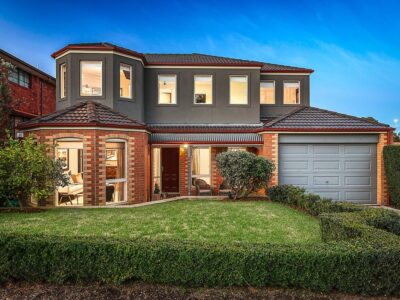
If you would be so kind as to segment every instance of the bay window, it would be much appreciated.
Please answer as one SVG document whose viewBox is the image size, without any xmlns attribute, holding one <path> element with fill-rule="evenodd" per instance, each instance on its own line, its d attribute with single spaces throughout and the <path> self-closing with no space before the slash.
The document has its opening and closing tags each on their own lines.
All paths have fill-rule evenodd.
<svg viewBox="0 0 400 300">
<path fill-rule="evenodd" d="M 80 61 L 80 96 L 102 96 L 103 92 L 102 85 L 102 78 L 103 74 L 102 65 L 102 61 Z"/>
<path fill-rule="evenodd" d="M 123 98 L 132 99 L 132 67 L 129 65 L 122 63 L 120 65 L 120 97 Z"/>
<path fill-rule="evenodd" d="M 60 93 L 61 98 L 65 98 L 66 96 L 66 63 L 64 63 L 60 65 Z"/>
</svg>

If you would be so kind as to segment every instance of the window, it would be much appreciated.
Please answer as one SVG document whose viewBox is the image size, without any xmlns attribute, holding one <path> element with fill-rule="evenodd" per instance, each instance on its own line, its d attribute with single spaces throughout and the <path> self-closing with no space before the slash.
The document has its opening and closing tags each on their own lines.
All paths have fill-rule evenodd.
<svg viewBox="0 0 400 300">
<path fill-rule="evenodd" d="M 81 96 L 102 96 L 102 61 L 81 61 L 80 66 L 80 78 L 81 82 L 80 93 Z"/>
<path fill-rule="evenodd" d="M 197 104 L 212 104 L 212 75 L 195 75 L 194 78 L 194 103 Z"/>
<path fill-rule="evenodd" d="M 192 159 L 192 178 L 201 179 L 205 181 L 209 184 L 211 184 L 210 159 L 210 148 L 208 147 L 196 147 L 198 148 L 193 148 Z"/>
<path fill-rule="evenodd" d="M 10 72 L 8 77 L 9 81 L 13 82 L 19 85 L 24 87 L 29 88 L 31 87 L 31 79 L 30 74 L 18 68 L 17 68 L 11 71 L 10 71 Z"/>
<path fill-rule="evenodd" d="M 159 93 L 158 103 L 161 104 L 175 104 L 177 103 L 176 98 L 176 75 L 159 75 L 158 80 L 158 89 Z"/>
<path fill-rule="evenodd" d="M 84 204 L 84 199 L 83 186 L 84 182 L 83 163 L 83 144 L 82 140 L 70 139 L 57 141 L 55 150 L 56 158 L 63 161 L 63 172 L 69 176 L 69 184 L 64 187 L 58 187 L 56 195 L 56 205 L 63 206 L 76 205 L 80 206 Z"/>
<path fill-rule="evenodd" d="M 248 80 L 247 76 L 230 76 L 230 104 L 247 104 L 248 102 Z"/>
<path fill-rule="evenodd" d="M 284 82 L 284 104 L 300 104 L 300 82 Z"/>
<path fill-rule="evenodd" d="M 159 148 L 153 148 L 152 151 L 152 170 L 153 180 L 152 193 L 153 191 L 153 194 L 156 189 L 157 186 L 158 188 L 158 190 L 161 191 L 161 149 Z"/>
<path fill-rule="evenodd" d="M 275 82 L 273 81 L 261 81 L 260 84 L 260 103 L 263 104 L 275 104 Z"/>
<path fill-rule="evenodd" d="M 106 203 L 112 203 L 117 202 L 126 201 L 126 159 L 125 142 L 113 141 L 107 141 L 106 144 Z"/>
<path fill-rule="evenodd" d="M 66 64 L 64 63 L 60 65 L 60 88 L 61 98 L 65 98 L 66 96 Z"/>
<path fill-rule="evenodd" d="M 120 66 L 120 96 L 121 98 L 125 98 L 132 99 L 132 67 L 129 65 L 121 63 Z"/>
</svg>

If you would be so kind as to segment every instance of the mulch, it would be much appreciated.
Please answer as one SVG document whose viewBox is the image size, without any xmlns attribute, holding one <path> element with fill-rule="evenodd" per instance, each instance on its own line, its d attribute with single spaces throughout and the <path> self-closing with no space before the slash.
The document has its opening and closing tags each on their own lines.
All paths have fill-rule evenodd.
<svg viewBox="0 0 400 300">
<path fill-rule="evenodd" d="M 80 284 L 76 285 L 70 284 L 61 285 L 42 283 L 12 282 L 0 285 L 0 299 L 61 299 L 65 300 L 80 299 L 105 299 L 147 299 L 151 300 L 164 299 L 240 299 L 268 299 L 273 300 L 277 299 L 290 300 L 298 299 L 317 300 L 331 300 L 342 299 L 346 300 L 367 299 L 379 300 L 388 299 L 400 299 L 391 297 L 366 297 L 355 295 L 349 295 L 338 293 L 323 294 L 306 290 L 274 288 L 260 288 L 242 287 L 220 288 L 187 288 L 158 284 L 151 284 L 139 282 L 134 282 L 122 285 L 87 284 L 87 285 Z"/>
</svg>

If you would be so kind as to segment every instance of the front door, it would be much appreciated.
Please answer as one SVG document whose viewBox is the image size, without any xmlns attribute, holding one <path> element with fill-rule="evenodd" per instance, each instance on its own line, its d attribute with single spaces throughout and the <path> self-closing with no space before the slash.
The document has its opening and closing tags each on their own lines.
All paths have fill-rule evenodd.
<svg viewBox="0 0 400 300">
<path fill-rule="evenodd" d="M 169 193 L 179 193 L 179 148 L 162 148 L 161 158 L 162 162 L 162 191 Z"/>
</svg>

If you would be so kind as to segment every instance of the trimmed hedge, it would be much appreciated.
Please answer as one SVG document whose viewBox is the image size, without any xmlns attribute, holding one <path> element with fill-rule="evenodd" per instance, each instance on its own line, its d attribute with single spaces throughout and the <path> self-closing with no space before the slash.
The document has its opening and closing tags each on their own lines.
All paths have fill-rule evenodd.
<svg viewBox="0 0 400 300">
<path fill-rule="evenodd" d="M 400 216 L 386 210 L 366 208 L 346 203 L 336 203 L 305 192 L 304 190 L 288 186 L 282 186 L 269 189 L 271 200 L 299 207 L 320 218 L 322 243 L 302 244 L 267 244 L 192 242 L 180 240 L 134 239 L 123 239 L 96 237 L 72 237 L 31 234 L 0 234 L 0 280 L 4 282 L 12 279 L 31 281 L 47 281 L 55 283 L 74 282 L 93 282 L 120 283 L 132 280 L 138 280 L 187 286 L 272 286 L 306 288 L 323 291 L 337 290 L 343 292 L 377 295 L 400 294 Z"/>
<path fill-rule="evenodd" d="M 324 291 L 336 290 L 353 293 L 376 294 L 400 293 L 400 245 L 389 242 L 393 235 L 382 230 L 383 234 L 379 240 L 366 243 L 364 239 L 354 238 L 351 242 L 345 241 L 300 245 L 254 244 L 224 244 L 140 239 L 130 240 L 120 240 L 91 237 L 66 237 L 27 235 L 18 235 L 0 236 L 0 277 L 2 281 L 14 279 L 32 281 L 47 281 L 56 283 L 97 281 L 96 282 L 120 283 L 130 280 L 140 280 L 189 286 L 265 286 L 298 287 Z"/>
<path fill-rule="evenodd" d="M 384 158 L 385 172 L 387 180 L 389 192 L 391 199 L 391 204 L 393 207 L 400 208 L 400 146 L 389 145 L 384 147 L 383 154 Z"/>
<path fill-rule="evenodd" d="M 329 199 L 323 199 L 318 195 L 310 193 L 306 193 L 306 189 L 290 185 L 279 185 L 268 188 L 268 195 L 271 201 L 278 202 L 290 205 L 302 209 L 306 211 L 312 215 L 317 216 L 323 213 L 340 212 L 351 212 L 358 211 L 362 209 L 362 207 L 346 202 L 336 202 Z"/>
</svg>

